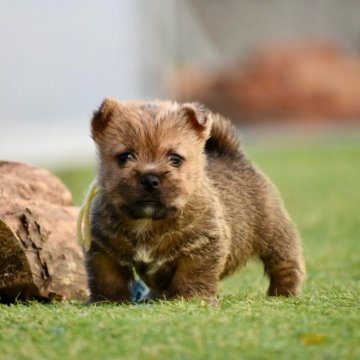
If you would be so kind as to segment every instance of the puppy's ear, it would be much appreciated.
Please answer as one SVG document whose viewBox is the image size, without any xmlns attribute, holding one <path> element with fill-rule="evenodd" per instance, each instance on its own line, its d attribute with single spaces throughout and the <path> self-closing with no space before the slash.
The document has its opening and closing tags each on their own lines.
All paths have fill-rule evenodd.
<svg viewBox="0 0 360 360">
<path fill-rule="evenodd" d="M 181 116 L 185 119 L 198 134 L 200 138 L 206 139 L 209 137 L 211 128 L 211 120 L 210 111 L 201 104 L 195 102 L 193 103 L 185 103 L 181 106 L 180 111 Z"/>
<path fill-rule="evenodd" d="M 113 98 L 106 98 L 102 103 L 99 109 L 94 112 L 91 122 L 91 131 L 92 137 L 95 141 L 98 138 L 107 126 L 116 109 L 118 109 L 120 105 L 119 101 Z"/>
</svg>

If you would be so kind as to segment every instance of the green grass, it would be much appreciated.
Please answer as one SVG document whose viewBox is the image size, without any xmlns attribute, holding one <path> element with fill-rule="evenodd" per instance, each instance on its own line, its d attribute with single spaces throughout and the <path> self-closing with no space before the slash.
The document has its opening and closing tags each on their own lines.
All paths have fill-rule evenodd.
<svg viewBox="0 0 360 360">
<path fill-rule="evenodd" d="M 263 276 L 260 264 L 253 263 L 231 278 L 222 283 L 220 289 L 220 306 L 214 309 L 199 301 L 183 302 L 167 302 L 146 305 L 89 307 L 78 303 L 67 303 L 46 305 L 35 303 L 27 305 L 0 306 L 0 359 L 161 359 L 357 359 L 360 355 L 360 143 L 343 141 L 331 145 L 324 143 L 317 144 L 268 147 L 252 146 L 248 151 L 251 157 L 277 184 L 291 215 L 297 223 L 303 239 L 308 275 L 302 295 L 296 299 L 270 298 L 264 297 L 267 281 Z M 86 184 L 91 181 L 93 174 L 91 170 L 81 169 L 77 171 L 57 172 L 74 192 L 76 204 L 80 203 Z"/>
</svg>

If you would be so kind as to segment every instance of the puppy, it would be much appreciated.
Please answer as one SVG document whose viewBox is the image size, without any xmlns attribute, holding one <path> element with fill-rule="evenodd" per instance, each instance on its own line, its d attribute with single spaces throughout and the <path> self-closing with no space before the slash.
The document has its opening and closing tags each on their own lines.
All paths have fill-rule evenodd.
<svg viewBox="0 0 360 360">
<path fill-rule="evenodd" d="M 136 272 L 151 290 L 152 297 L 167 299 L 196 297 L 206 299 L 215 305 L 218 281 L 231 274 L 254 256 L 260 259 L 270 280 L 267 295 L 282 296 L 296 295 L 300 290 L 305 271 L 299 238 L 271 182 L 250 163 L 241 150 L 234 129 L 229 121 L 195 103 L 179 104 L 165 101 L 145 102 L 121 102 L 108 97 L 94 114 L 91 124 L 92 137 L 96 143 L 99 163 L 97 180 L 99 191 L 93 202 L 91 212 L 91 246 L 86 255 L 86 264 L 90 294 L 90 302 L 126 302 L 130 300 Z"/>
</svg>

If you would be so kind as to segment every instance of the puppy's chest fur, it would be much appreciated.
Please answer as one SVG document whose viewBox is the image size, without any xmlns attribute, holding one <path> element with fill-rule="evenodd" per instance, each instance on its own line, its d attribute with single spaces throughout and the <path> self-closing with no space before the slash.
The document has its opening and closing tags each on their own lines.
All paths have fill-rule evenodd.
<svg viewBox="0 0 360 360">
<path fill-rule="evenodd" d="M 168 262 L 173 260 L 173 257 L 162 255 L 156 254 L 156 246 L 149 246 L 145 244 L 141 243 L 134 247 L 134 253 L 132 263 L 138 272 L 145 273 L 148 275 L 152 275 L 158 271 L 162 266 Z"/>
<path fill-rule="evenodd" d="M 176 269 L 179 258 L 183 255 L 186 250 L 186 244 L 181 244 L 184 237 L 179 238 L 179 234 L 170 232 L 162 235 L 150 234 L 144 233 L 138 233 L 130 238 L 122 236 L 116 240 L 115 250 L 113 254 L 122 265 L 126 265 L 132 267 L 146 284 L 154 290 L 163 291 L 167 288 Z M 131 244 L 130 251 L 128 251 L 123 247 L 124 243 Z M 170 247 L 176 242 L 177 247 Z"/>
<path fill-rule="evenodd" d="M 164 290 L 168 286 L 175 271 L 179 260 L 182 256 L 186 256 L 195 252 L 200 253 L 216 246 L 211 240 L 210 236 L 199 236 L 192 225 L 186 228 L 169 231 L 161 234 L 148 231 L 145 224 L 141 224 L 142 232 L 138 228 L 133 228 L 130 234 L 122 234 L 117 239 L 113 238 L 110 245 L 114 251 L 113 255 L 118 259 L 119 263 L 133 267 L 141 278 L 152 288 L 160 291 Z M 131 244 L 130 247 L 125 247 L 125 244 Z"/>
<path fill-rule="evenodd" d="M 147 246 L 143 244 L 139 244 L 139 245 L 135 247 L 132 265 L 135 269 L 139 276 L 150 286 L 154 289 L 159 290 L 164 290 L 168 285 L 175 270 L 176 266 L 176 256 L 170 257 L 171 256 L 157 255 L 156 252 L 156 248 Z"/>
</svg>

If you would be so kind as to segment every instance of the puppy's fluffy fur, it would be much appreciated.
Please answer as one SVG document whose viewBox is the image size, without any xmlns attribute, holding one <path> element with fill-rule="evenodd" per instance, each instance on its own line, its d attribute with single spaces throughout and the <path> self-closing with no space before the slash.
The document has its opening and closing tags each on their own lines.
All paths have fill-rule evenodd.
<svg viewBox="0 0 360 360">
<path fill-rule="evenodd" d="M 295 295 L 299 292 L 304 275 L 304 265 L 298 236 L 271 182 L 251 164 L 241 151 L 234 129 L 229 121 L 195 103 L 178 104 L 173 102 L 122 102 L 109 98 L 104 101 L 92 120 L 92 136 L 97 146 L 99 159 L 98 178 L 100 193 L 94 200 L 91 216 L 91 247 L 85 256 L 91 295 L 90 302 L 116 301 L 128 301 L 134 278 L 134 269 L 151 290 L 152 296 L 166 299 L 200 297 L 216 303 L 216 293 L 219 280 L 232 273 L 252 257 L 257 257 L 263 262 L 265 271 L 270 280 L 268 295 Z"/>
</svg>

